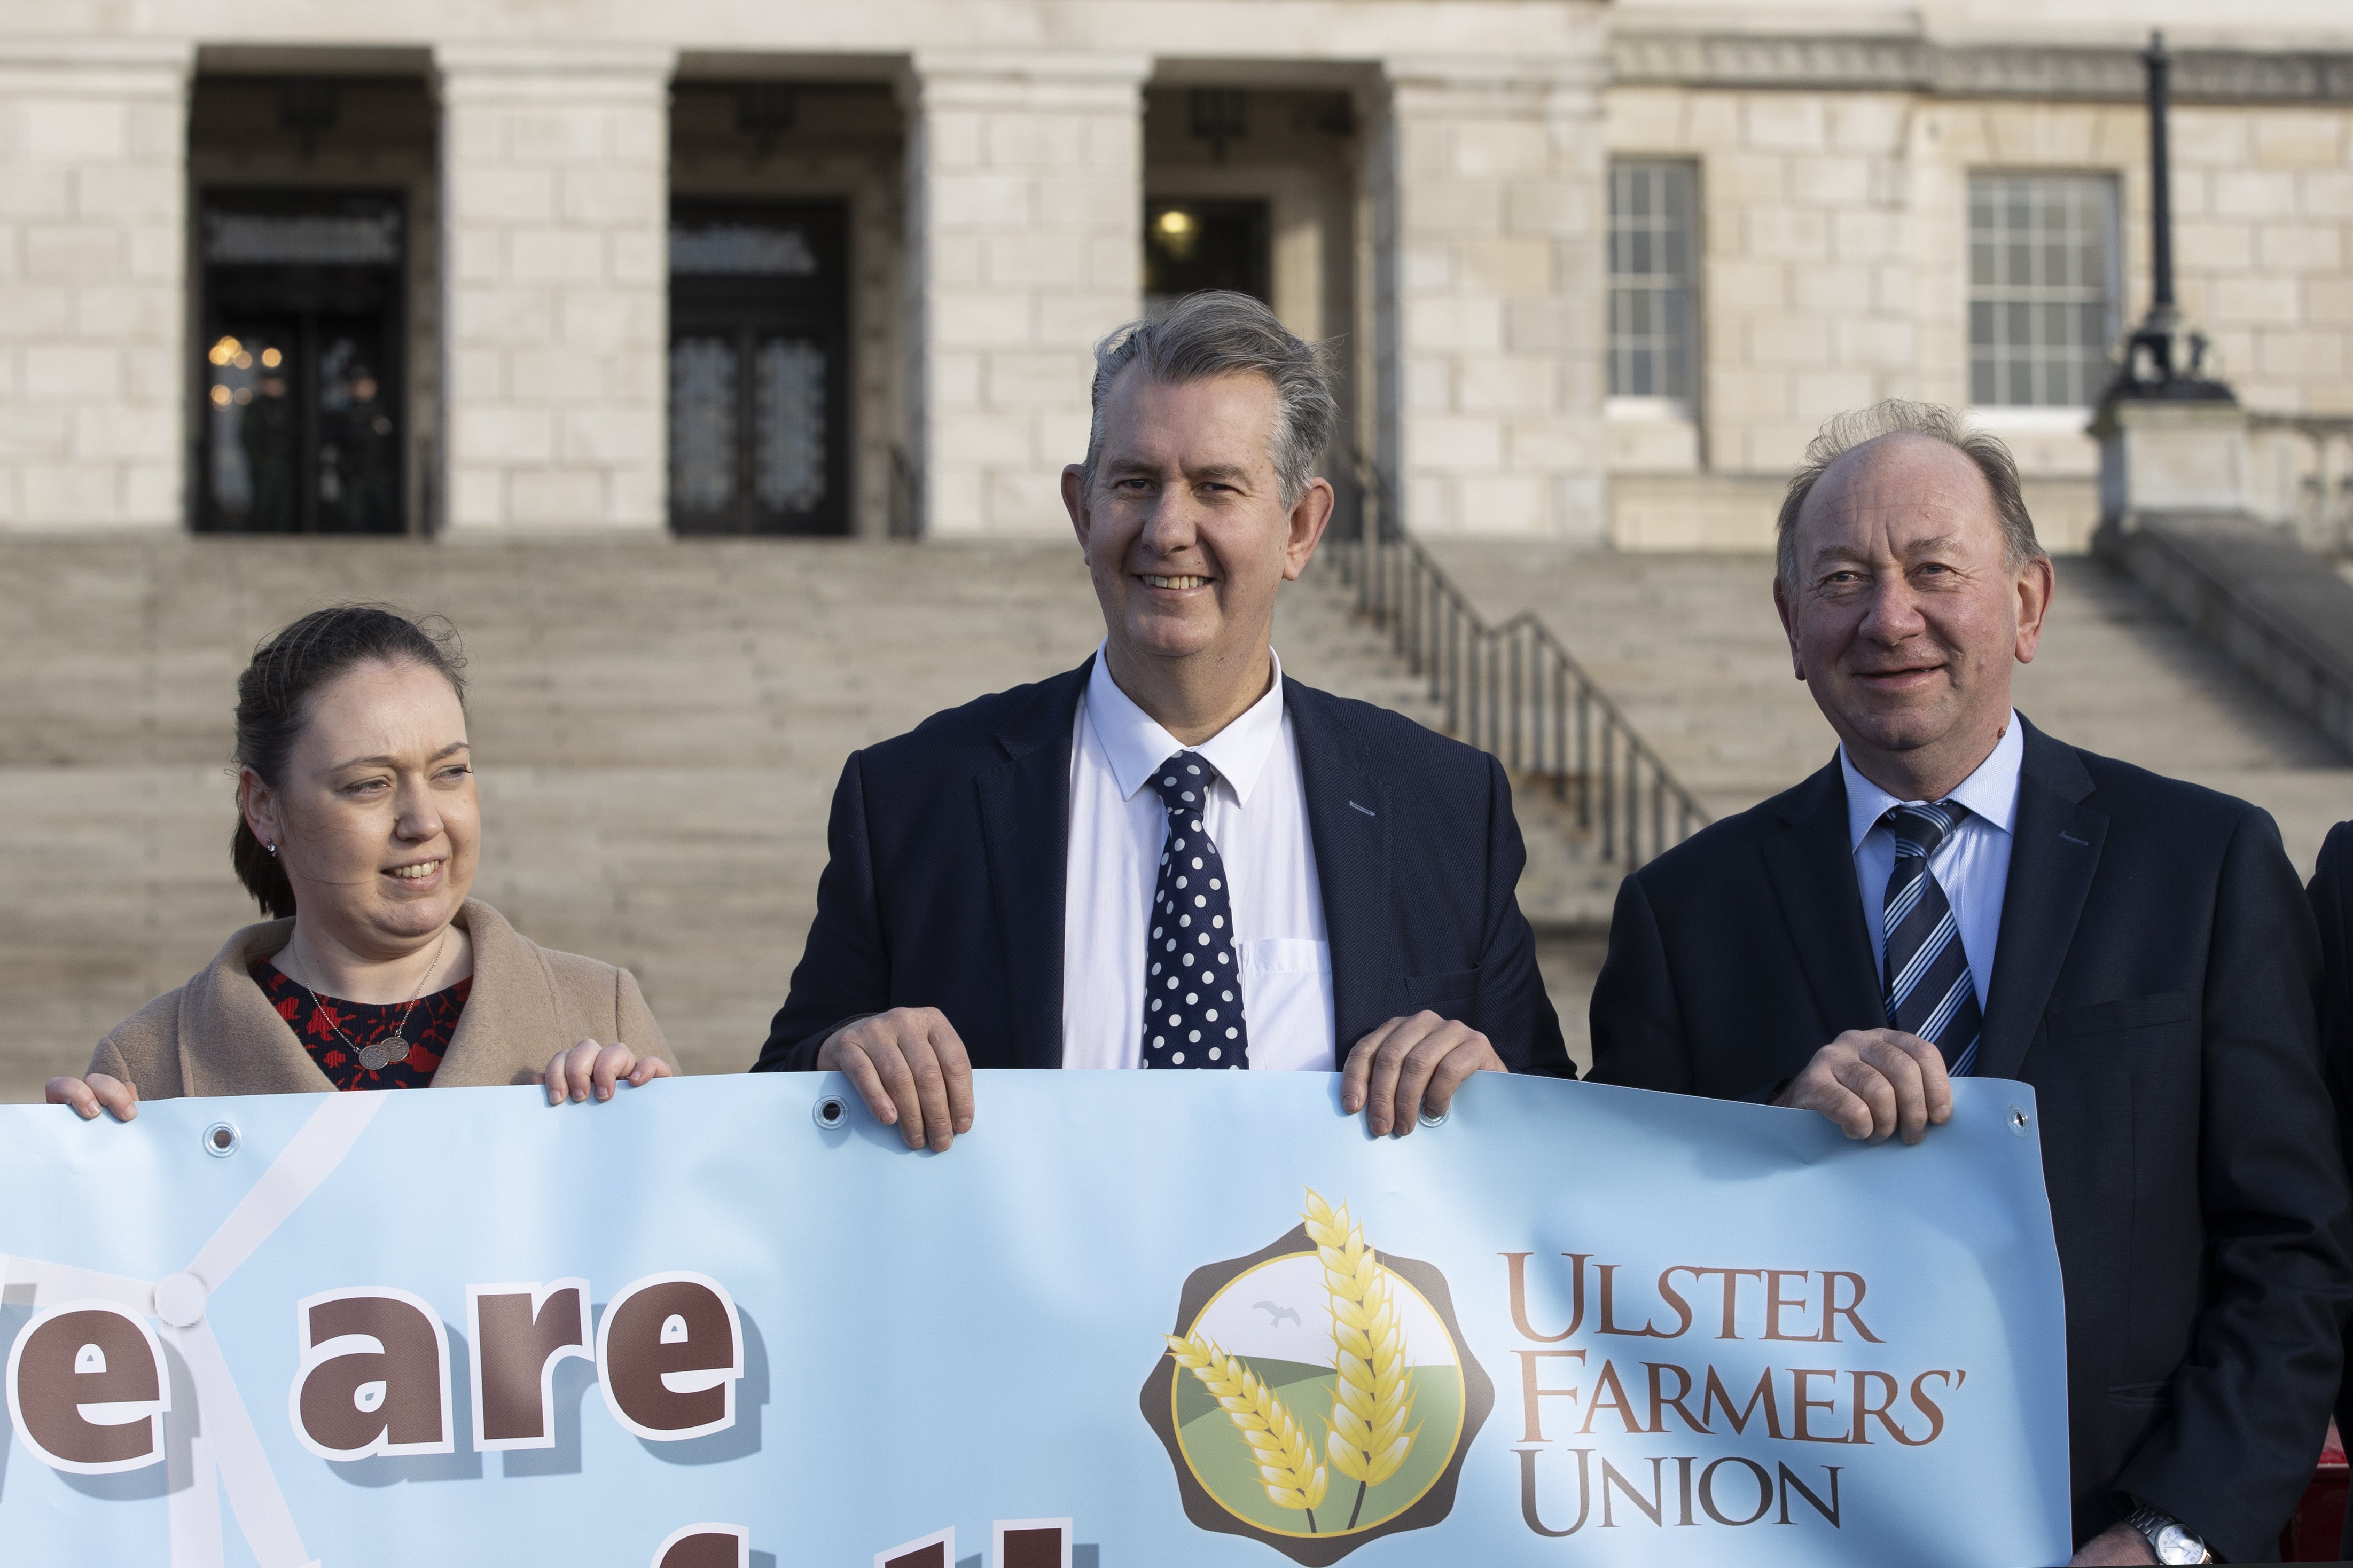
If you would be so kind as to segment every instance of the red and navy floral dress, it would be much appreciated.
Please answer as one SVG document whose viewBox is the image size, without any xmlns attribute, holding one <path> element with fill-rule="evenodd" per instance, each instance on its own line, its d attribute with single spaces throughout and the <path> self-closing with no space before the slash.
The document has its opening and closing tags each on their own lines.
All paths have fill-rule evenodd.
<svg viewBox="0 0 2353 1568">
<path fill-rule="evenodd" d="M 249 973 L 338 1090 L 427 1088 L 453 1035 L 470 990 L 470 977 L 409 1005 L 375 1005 L 353 1003 L 317 994 L 289 978 L 266 958 L 251 966 Z"/>
</svg>

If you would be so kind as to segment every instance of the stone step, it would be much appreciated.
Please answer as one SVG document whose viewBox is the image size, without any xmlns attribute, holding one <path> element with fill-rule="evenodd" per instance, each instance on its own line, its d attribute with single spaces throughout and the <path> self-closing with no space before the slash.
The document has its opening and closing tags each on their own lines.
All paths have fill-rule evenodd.
<svg viewBox="0 0 2353 1568">
<path fill-rule="evenodd" d="M 1530 609 L 1541 615 L 1682 781 L 1718 816 L 1740 810 L 1803 779 L 1835 753 L 1836 738 L 1791 670 L 1786 638 L 1772 605 L 1770 557 L 1725 554 L 1630 555 L 1546 543 L 1426 541 L 1433 555 L 1491 622 Z M 2298 866 L 2307 874 L 2328 826 L 2353 813 L 2353 766 L 2324 737 L 2166 613 L 2135 584 L 2088 556 L 2057 560 L 2058 588 L 2037 659 L 2016 672 L 2016 704 L 2042 729 L 2074 744 L 2248 799 L 2272 812 Z"/>
<path fill-rule="evenodd" d="M 479 890 L 540 942 L 631 966 L 690 1068 L 731 1071 L 747 1063 L 784 994 L 813 910 L 829 795 L 847 752 L 906 730 L 930 712 L 1075 665 L 1100 637 L 1100 616 L 1076 551 L 1061 545 L 749 542 L 433 546 L 338 540 L 0 542 L 0 837 L 25 889 L 0 915 L 0 1098 L 34 1099 L 49 1073 L 78 1069 L 105 1028 L 196 969 L 252 911 L 227 868 L 233 683 L 256 639 L 306 609 L 344 597 L 389 601 L 448 616 L 466 639 L 487 831 Z M 1684 781 L 1716 812 L 1736 810 L 1804 776 L 1831 752 L 1831 734 L 1788 669 L 1763 557 L 1627 557 L 1534 545 L 1440 544 L 1436 552 L 1490 619 L 1537 608 Z M 2353 773 L 2316 736 L 2103 567 L 2067 560 L 2043 654 L 2020 679 L 2021 705 L 2055 734 L 2257 800 L 2274 812 L 2306 866 L 2327 825 L 2353 809 Z M 1617 879 L 1567 810 L 1535 780 L 1518 779 L 1514 802 L 1530 853 L 1521 893 L 1573 1051 L 1584 1051 L 1584 1011 Z M 1392 707 L 1436 728 L 1440 710 L 1324 566 L 1282 596 L 1276 637 L 1289 671 L 1312 684 Z"/>
<path fill-rule="evenodd" d="M 478 890 L 538 942 L 630 966 L 689 1068 L 735 1071 L 749 1063 L 786 989 L 814 910 L 830 795 L 848 752 L 909 729 L 929 713 L 1077 665 L 1101 637 L 1101 617 L 1079 553 L 1070 544 L 762 541 L 431 545 L 360 541 L 183 540 L 0 542 L 0 848 L 19 869 L 21 892 L 0 916 L 0 1099 L 33 1099 L 51 1073 L 79 1070 L 104 1030 L 207 962 L 231 930 L 258 917 L 229 871 L 233 685 L 257 639 L 311 608 L 343 599 L 385 601 L 448 616 L 464 639 L 486 826 Z M 1431 719 L 1426 695 L 1384 652 L 1383 636 L 1312 583 L 1283 591 L 1276 637 L 1288 670 L 1313 684 Z"/>
</svg>

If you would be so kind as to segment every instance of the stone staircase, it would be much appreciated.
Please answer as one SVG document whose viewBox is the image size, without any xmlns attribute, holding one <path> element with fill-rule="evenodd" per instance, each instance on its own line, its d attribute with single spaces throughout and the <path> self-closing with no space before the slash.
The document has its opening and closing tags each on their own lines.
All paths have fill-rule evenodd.
<svg viewBox="0 0 2353 1568">
<path fill-rule="evenodd" d="M 1683 783 L 1717 816 L 1739 810 L 1798 782 L 1829 759 L 1837 742 L 1803 686 L 1795 680 L 1770 595 L 1771 561 L 1764 555 L 1632 555 L 1522 542 L 1426 541 L 1431 553 L 1491 619 L 1533 608 L 1544 616 Z M 2353 814 L 2353 765 L 2316 731 L 2167 615 L 2136 585 L 2094 559 L 2077 556 L 2058 561 L 2059 585 L 2038 659 L 2017 673 L 2017 706 L 2042 728 L 2076 744 L 2250 799 L 2273 813 L 2295 862 L 2307 874 L 2328 826 Z"/>
<path fill-rule="evenodd" d="M 234 820 L 228 720 L 235 678 L 258 638 L 307 609 L 341 599 L 381 600 L 448 616 L 465 638 L 487 830 L 478 890 L 538 941 L 630 966 L 691 1070 L 740 1070 L 785 993 L 812 912 L 830 794 L 846 754 L 971 697 L 1071 668 L 1100 637 L 1098 610 L 1076 550 L 1064 544 L 653 542 L 432 546 L 386 541 L 183 540 L 0 542 L 0 840 L 24 891 L 0 915 L 0 1099 L 33 1099 L 49 1074 L 76 1069 L 111 1024 L 198 968 L 253 910 L 230 875 L 225 846 Z M 1716 814 L 1740 809 L 1819 767 L 1833 742 L 1802 688 L 1790 680 L 1761 558 L 1620 556 L 1540 545 L 1440 543 L 1434 553 L 1490 619 L 1537 608 L 1684 783 Z M 2273 810 L 2306 866 L 2328 823 L 2353 812 L 2353 773 L 2305 727 L 2095 563 L 2068 560 L 2044 655 L 2021 679 L 2021 707 L 2061 736 L 2253 798 Z M 1521 900 L 1539 931 L 1539 958 L 1577 1055 L 1616 877 L 1545 790 L 1521 780 L 1515 803 L 1531 855 Z M 1314 685 L 1390 706 L 1436 728 L 1440 713 L 1327 566 L 1284 592 L 1275 637 L 1288 671 Z"/>
<path fill-rule="evenodd" d="M 1082 563 L 1071 545 L 817 542 L 548 542 L 512 545 L 214 539 L 0 543 L 0 848 L 19 869 L 21 896 L 0 915 L 0 1099 L 31 1100 L 50 1073 L 79 1069 L 108 1026 L 206 963 L 231 930 L 258 917 L 230 873 L 226 847 L 234 819 L 228 721 L 235 679 L 256 640 L 309 608 L 343 599 L 381 600 L 448 616 L 465 638 L 486 828 L 478 891 L 536 940 L 633 968 L 687 1067 L 728 1071 L 748 1065 L 785 991 L 814 909 L 830 795 L 846 754 L 972 697 L 1068 669 L 1092 650 L 1102 626 Z M 1379 640 L 1330 595 L 1302 586 L 1285 591 L 1276 638 L 1289 670 L 1314 684 L 1431 717 Z"/>
</svg>

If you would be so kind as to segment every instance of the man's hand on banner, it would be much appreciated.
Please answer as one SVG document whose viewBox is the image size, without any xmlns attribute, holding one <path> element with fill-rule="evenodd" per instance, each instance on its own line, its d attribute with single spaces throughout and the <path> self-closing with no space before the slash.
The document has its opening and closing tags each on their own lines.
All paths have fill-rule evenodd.
<svg viewBox="0 0 2353 1568">
<path fill-rule="evenodd" d="M 609 1100 L 622 1080 L 636 1088 L 672 1074 L 668 1063 L 655 1057 L 640 1058 L 621 1042 L 604 1047 L 592 1038 L 585 1038 L 569 1050 L 558 1053 L 534 1079 L 545 1087 L 549 1105 L 563 1104 L 567 1098 L 574 1102 Z"/>
<path fill-rule="evenodd" d="M 880 1122 L 897 1125 L 909 1149 L 947 1150 L 956 1134 L 970 1131 L 974 1118 L 972 1071 L 965 1047 L 946 1017 L 935 1008 L 900 1008 L 855 1021 L 836 1031 L 821 1047 L 815 1064 L 819 1071 L 839 1071 L 847 1076 Z"/>
<path fill-rule="evenodd" d="M 69 1105 L 84 1121 L 95 1119 L 102 1108 L 121 1121 L 128 1121 L 136 1116 L 138 1094 L 136 1085 L 103 1074 L 92 1073 L 85 1079 L 63 1076 L 48 1079 L 45 1091 L 46 1103 Z"/>
<path fill-rule="evenodd" d="M 1848 1030 L 1819 1050 L 1808 1065 L 1771 1102 L 1777 1106 L 1818 1110 L 1850 1138 L 1877 1142 L 1897 1133 L 1907 1145 L 1920 1143 L 1929 1126 L 1945 1124 L 1952 1114 L 1952 1089 L 1942 1051 L 1935 1045 L 1901 1030 Z"/>
<path fill-rule="evenodd" d="M 1456 1089 L 1475 1071 L 1509 1072 L 1485 1036 L 1461 1023 L 1426 1010 L 1410 1016 L 1393 1018 L 1367 1034 L 1353 1047 L 1343 1072 L 1342 1105 L 1346 1112 L 1366 1111 L 1369 1131 L 1376 1136 L 1409 1134 L 1424 1111 L 1443 1115 Z"/>
</svg>

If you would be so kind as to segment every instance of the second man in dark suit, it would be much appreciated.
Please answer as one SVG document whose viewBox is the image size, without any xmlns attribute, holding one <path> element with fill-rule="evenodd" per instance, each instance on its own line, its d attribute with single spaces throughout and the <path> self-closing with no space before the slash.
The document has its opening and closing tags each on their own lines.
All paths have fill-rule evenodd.
<svg viewBox="0 0 2353 1568">
<path fill-rule="evenodd" d="M 2312 1001 L 2318 963 L 2312 918 L 2269 816 L 2245 803 L 2075 749 L 2032 728 L 2010 707 L 2011 669 L 2034 656 L 2054 584 L 2005 449 L 1935 408 L 1894 403 L 1834 423 L 1815 444 L 1782 509 L 1775 591 L 1796 668 L 1841 742 L 1831 763 L 1798 787 L 1706 830 L 1624 881 L 1591 1010 L 1597 1080 L 1815 1110 L 1855 1137 L 1916 1142 L 1951 1115 L 1953 1076 L 2015 1078 L 2031 1084 L 2065 1297 L 2076 1563 L 2261 1561 L 2312 1472 L 2337 1381 L 2348 1198 L 2321 1079 Z"/>
<path fill-rule="evenodd" d="M 1477 1069 L 1572 1073 L 1514 889 L 1525 857 L 1497 762 L 1392 713 L 1285 679 L 1270 643 L 1278 587 L 1305 568 L 1332 511 L 1333 489 L 1310 471 L 1336 409 L 1319 355 L 1249 296 L 1209 292 L 1114 334 L 1099 350 L 1089 451 L 1063 475 L 1063 496 L 1103 610 L 1106 635 L 1094 658 L 1054 679 L 976 700 L 849 758 L 835 799 L 817 919 L 757 1068 L 841 1070 L 909 1143 L 944 1149 L 973 1121 L 972 1068 L 1345 1068 L 1342 1106 L 1402 1135 Z"/>
<path fill-rule="evenodd" d="M 2318 1002 L 2322 1050 L 2337 1110 L 2340 1152 L 2353 1162 L 2353 820 L 2337 824 L 2327 837 L 2317 858 L 2316 870 L 2307 890 L 2320 934 L 2323 966 Z M 2336 1403 L 2339 1434 L 2353 1430 L 2353 1377 L 2344 1379 Z M 2353 1552 L 2353 1510 L 2348 1510 L 2340 1542 L 2340 1558 Z M 2353 1323 L 2348 1323 L 2347 1345 L 2353 1348 Z"/>
</svg>

